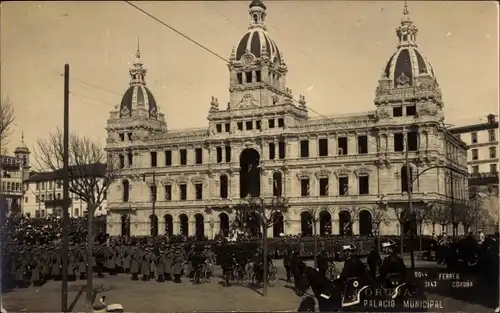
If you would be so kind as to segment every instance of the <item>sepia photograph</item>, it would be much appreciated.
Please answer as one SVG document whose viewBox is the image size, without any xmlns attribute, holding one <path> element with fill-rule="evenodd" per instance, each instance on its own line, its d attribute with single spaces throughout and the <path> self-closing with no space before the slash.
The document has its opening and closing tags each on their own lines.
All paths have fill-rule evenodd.
<svg viewBox="0 0 500 313">
<path fill-rule="evenodd" d="M 500 312 L 499 233 L 499 4 L 495 1 L 361 1 L 312 0 L 166 1 L 9 1 L 0 3 L 0 267 L 1 313 L 32 312 Z"/>
</svg>

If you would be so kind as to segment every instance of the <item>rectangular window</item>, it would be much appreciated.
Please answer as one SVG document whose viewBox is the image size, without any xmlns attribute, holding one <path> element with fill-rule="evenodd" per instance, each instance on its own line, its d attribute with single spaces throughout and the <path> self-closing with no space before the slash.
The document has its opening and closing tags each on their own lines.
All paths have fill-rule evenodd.
<svg viewBox="0 0 500 313">
<path fill-rule="evenodd" d="M 120 141 L 123 141 L 121 142 L 125 141 L 125 135 L 122 133 L 119 134 Z"/>
<path fill-rule="evenodd" d="M 348 141 L 347 137 L 339 137 L 337 141 L 338 141 L 338 155 L 347 155 L 348 153 Z"/>
<path fill-rule="evenodd" d="M 165 201 L 171 201 L 172 199 L 172 186 L 170 185 L 166 185 L 164 186 L 165 192 Z"/>
<path fill-rule="evenodd" d="M 229 146 L 225 146 L 225 162 L 230 162 L 231 160 L 231 147 Z"/>
<path fill-rule="evenodd" d="M 490 164 L 490 173 L 496 173 L 497 171 L 497 164 Z"/>
<path fill-rule="evenodd" d="M 310 195 L 310 189 L 309 178 L 302 178 L 301 181 L 301 195 L 302 197 L 306 197 Z"/>
<path fill-rule="evenodd" d="M 279 143 L 278 141 L 278 155 L 279 159 L 285 159 L 286 155 L 286 151 L 285 148 L 286 146 L 284 141 L 280 141 Z"/>
<path fill-rule="evenodd" d="M 252 83 L 252 72 L 245 72 L 246 83 Z"/>
<path fill-rule="evenodd" d="M 237 122 L 237 127 L 238 131 L 242 131 L 243 129 L 243 122 Z"/>
<path fill-rule="evenodd" d="M 358 154 L 367 154 L 368 152 L 368 139 L 366 135 L 361 135 L 357 137 L 358 149 Z"/>
<path fill-rule="evenodd" d="M 127 132 L 128 141 L 132 141 L 133 140 L 132 135 L 133 134 L 129 132 L 128 134 Z"/>
<path fill-rule="evenodd" d="M 154 186 L 150 186 L 150 200 L 151 202 L 155 202 L 156 200 L 157 189 L 156 186 L 152 185 Z"/>
<path fill-rule="evenodd" d="M 479 166 L 475 165 L 473 166 L 472 167 L 472 173 L 474 174 L 478 174 L 479 172 Z"/>
<path fill-rule="evenodd" d="M 393 110 L 393 117 L 399 117 L 403 116 L 403 112 L 402 107 L 394 107 Z"/>
<path fill-rule="evenodd" d="M 329 194 L 329 179 L 327 178 L 320 178 L 319 181 L 319 188 L 320 188 L 319 192 L 320 196 L 328 196 Z"/>
<path fill-rule="evenodd" d="M 418 149 L 418 133 L 416 132 L 410 132 L 408 133 L 407 133 L 408 151 L 417 151 Z"/>
<path fill-rule="evenodd" d="M 471 142 L 472 144 L 476 144 L 478 141 L 477 132 L 472 132 L 471 135 Z"/>
<path fill-rule="evenodd" d="M 186 165 L 187 163 L 187 150 L 185 149 L 181 149 L 180 152 L 180 164 L 182 165 Z"/>
<path fill-rule="evenodd" d="M 491 130 L 488 130 L 489 137 L 489 141 L 492 142 L 492 141 L 496 141 L 496 134 L 494 129 L 489 129 Z"/>
<path fill-rule="evenodd" d="M 394 151 L 396 152 L 400 152 L 404 151 L 404 134 L 402 133 L 395 133 L 394 136 Z"/>
<path fill-rule="evenodd" d="M 128 165 L 129 167 L 133 165 L 133 156 L 132 152 L 128 152 L 127 154 L 128 160 Z"/>
<path fill-rule="evenodd" d="M 328 139 L 326 138 L 322 138 L 318 139 L 318 152 L 320 157 L 323 157 L 328 156 Z"/>
<path fill-rule="evenodd" d="M 203 153 L 202 148 L 196 148 L 195 151 L 195 163 L 198 164 L 202 164 L 203 162 Z"/>
<path fill-rule="evenodd" d="M 339 180 L 338 186 L 339 184 L 339 195 L 343 195 L 345 196 L 349 194 L 349 186 L 348 177 L 339 177 L 338 182 Z"/>
<path fill-rule="evenodd" d="M 301 140 L 300 143 L 300 157 L 303 158 L 308 158 L 309 156 L 309 141 L 307 140 Z"/>
<path fill-rule="evenodd" d="M 261 82 L 261 71 L 257 71 L 255 72 L 256 76 L 256 82 Z"/>
<path fill-rule="evenodd" d="M 495 147 L 490 147 L 489 149 L 489 153 L 490 159 L 495 159 L 497 156 L 497 148 Z"/>
<path fill-rule="evenodd" d="M 270 129 L 275 128 L 275 120 L 273 119 L 269 119 L 268 121 L 268 125 Z"/>
<path fill-rule="evenodd" d="M 261 122 L 262 121 L 258 120 L 256 122 L 256 128 L 257 130 L 261 130 Z"/>
<path fill-rule="evenodd" d="M 223 158 L 222 153 L 222 147 L 216 147 L 216 162 L 218 163 L 222 163 Z"/>
<path fill-rule="evenodd" d="M 217 133 L 221 133 L 222 131 L 222 124 L 216 124 L 216 131 Z"/>
<path fill-rule="evenodd" d="M 230 123 L 225 123 L 225 132 L 230 132 Z"/>
<path fill-rule="evenodd" d="M 237 73 L 237 75 L 238 83 L 241 84 L 243 83 L 243 81 L 242 77 L 243 79 L 242 74 L 241 72 L 239 73 Z"/>
<path fill-rule="evenodd" d="M 368 195 L 369 193 L 369 176 L 367 175 L 362 175 L 358 177 L 358 182 L 359 194 L 362 195 Z"/>
<path fill-rule="evenodd" d="M 278 118 L 278 126 L 279 128 L 283 128 L 285 127 L 284 118 Z"/>
<path fill-rule="evenodd" d="M 228 180 L 228 176 L 226 175 L 221 175 L 220 178 L 220 197 L 223 199 L 227 199 L 228 197 L 228 190 L 229 192 L 228 186 L 229 188 Z"/>
<path fill-rule="evenodd" d="M 165 150 L 165 166 L 169 167 L 172 166 L 172 152 L 171 150 L 167 150 L 166 152 Z"/>
<path fill-rule="evenodd" d="M 195 194 L 196 200 L 202 200 L 203 198 L 203 184 L 201 183 L 196 183 L 195 186 Z"/>
<path fill-rule="evenodd" d="M 272 143 L 268 143 L 269 154 L 269 158 L 270 160 L 274 160 L 275 158 L 275 143 L 271 142 Z"/>
<path fill-rule="evenodd" d="M 36 188 L 34 189 L 39 190 L 39 186 L 40 188 L 39 183 L 40 182 L 36 182 Z"/>
<path fill-rule="evenodd" d="M 473 149 L 471 150 L 472 152 L 472 160 L 478 160 L 478 149 Z"/>
<path fill-rule="evenodd" d="M 38 203 L 40 202 L 40 197 L 37 195 L 35 199 L 35 202 Z"/>
<path fill-rule="evenodd" d="M 253 121 L 246 121 L 246 130 L 252 130 L 253 128 Z"/>
<path fill-rule="evenodd" d="M 409 116 L 415 116 L 416 114 L 416 109 L 415 105 L 409 105 L 411 106 L 406 106 L 406 115 Z"/>
<path fill-rule="evenodd" d="M 151 163 L 151 167 L 156 167 L 157 165 L 157 152 L 153 151 L 151 152 L 150 153 Z"/>
<path fill-rule="evenodd" d="M 181 184 L 179 185 L 180 193 L 180 200 L 184 201 L 187 200 L 187 185 L 185 184 Z"/>
</svg>

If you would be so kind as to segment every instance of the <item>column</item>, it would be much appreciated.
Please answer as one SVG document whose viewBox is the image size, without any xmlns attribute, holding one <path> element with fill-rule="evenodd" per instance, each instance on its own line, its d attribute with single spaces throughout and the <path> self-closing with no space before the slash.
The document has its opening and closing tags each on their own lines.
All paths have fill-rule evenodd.
<svg viewBox="0 0 500 313">
<path fill-rule="evenodd" d="M 338 214 L 332 216 L 332 235 L 338 235 L 340 234 L 339 229 L 339 223 Z"/>
<path fill-rule="evenodd" d="M 190 220 L 188 222 L 188 236 L 194 236 L 196 232 L 196 225 L 194 220 Z M 194 217 L 192 218 L 194 219 Z"/>
<path fill-rule="evenodd" d="M 354 235 L 359 235 L 359 221 L 358 217 L 351 217 L 356 219 L 352 226 L 353 234 Z"/>
<path fill-rule="evenodd" d="M 352 133 L 348 133 L 347 136 L 348 155 L 353 155 L 357 154 L 356 136 Z"/>
<path fill-rule="evenodd" d="M 318 155 L 318 150 L 317 137 L 310 137 L 308 138 L 309 146 L 309 156 L 312 157 L 317 157 Z"/>
<path fill-rule="evenodd" d="M 229 178 L 229 187 L 228 185 L 229 191 L 229 198 L 234 199 L 239 199 L 240 197 L 240 173 L 238 172 L 232 172 Z"/>
<path fill-rule="evenodd" d="M 176 220 L 173 221 L 173 234 L 176 235 L 180 234 L 180 221 Z M 173 218 L 175 219 L 175 217 Z"/>
<path fill-rule="evenodd" d="M 358 181 L 358 177 L 356 173 L 350 173 L 349 176 L 349 195 L 357 195 L 359 194 Z"/>
<path fill-rule="evenodd" d="M 336 156 L 337 154 L 337 138 L 335 134 L 330 134 L 328 137 L 328 155 L 331 156 Z"/>
</svg>

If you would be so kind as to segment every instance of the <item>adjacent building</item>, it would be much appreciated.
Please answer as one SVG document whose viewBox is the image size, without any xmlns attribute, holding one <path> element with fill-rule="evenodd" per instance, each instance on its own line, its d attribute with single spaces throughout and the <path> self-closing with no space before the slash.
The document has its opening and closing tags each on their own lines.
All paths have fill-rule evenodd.
<svg viewBox="0 0 500 313">
<path fill-rule="evenodd" d="M 24 208 L 23 197 L 25 190 L 23 183 L 24 180 L 29 177 L 30 165 L 30 152 L 24 141 L 24 134 L 22 137 L 20 146 L 16 147 L 12 156 L 6 155 L 0 155 L 0 203 L 2 212 L 9 213 L 22 213 Z"/>
<path fill-rule="evenodd" d="M 380 234 L 394 234 L 409 231 L 406 223 L 401 230 L 396 213 L 408 208 L 408 191 L 412 190 L 414 207 L 466 198 L 467 180 L 467 146 L 444 127 L 444 117 L 441 91 L 434 70 L 417 45 L 417 28 L 411 19 L 406 7 L 400 24 L 396 29 L 397 40 L 395 50 L 383 67 L 374 97 L 373 111 L 325 118 L 309 118 L 306 98 L 300 94 L 297 101 L 287 85 L 289 66 L 277 44 L 266 30 L 267 11 L 264 2 L 255 0 L 249 4 L 250 25 L 231 53 L 228 66 L 230 102 L 222 105 L 214 95 L 207 107 L 209 125 L 198 129 L 169 130 L 159 104 L 169 108 L 167 100 L 157 100 L 145 82 L 146 71 L 138 49 L 129 87 L 118 106 L 111 112 L 107 124 L 107 152 L 120 167 L 120 177 L 110 188 L 108 194 L 108 234 L 115 235 L 183 234 L 212 236 L 220 231 L 227 233 L 239 210 L 248 196 L 262 198 L 267 205 L 279 200 L 286 202 L 286 208 L 273 216 L 275 223 L 268 235 L 312 233 L 311 212 L 318 212 L 318 229 L 321 234 L 370 234 L 376 221 L 382 216 L 387 223 L 381 223 Z M 245 225 L 254 232 L 258 227 Z"/>
<path fill-rule="evenodd" d="M 31 217 L 42 218 L 49 216 L 62 216 L 63 203 L 63 186 L 62 177 L 63 179 L 62 169 L 57 171 L 37 172 L 32 172 L 29 178 L 25 180 L 26 192 L 24 198 L 23 214 Z M 84 217 L 87 213 L 87 204 L 81 197 L 74 193 L 70 192 L 70 196 L 69 217 Z M 105 199 L 96 211 L 94 215 L 99 216 L 107 214 L 106 206 L 108 206 Z M 99 166 L 99 170 L 105 170 L 106 166 L 103 164 Z"/>
</svg>

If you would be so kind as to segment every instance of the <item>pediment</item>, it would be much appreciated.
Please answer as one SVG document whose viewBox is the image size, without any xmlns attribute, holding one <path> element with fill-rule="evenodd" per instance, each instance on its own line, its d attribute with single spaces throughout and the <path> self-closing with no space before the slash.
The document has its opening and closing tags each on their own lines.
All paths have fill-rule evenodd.
<svg viewBox="0 0 500 313">
<path fill-rule="evenodd" d="M 315 174 L 318 179 L 321 178 L 329 178 L 331 174 L 331 171 L 328 170 L 324 168 L 321 169 L 315 173 Z"/>
<path fill-rule="evenodd" d="M 162 179 L 161 182 L 164 185 L 170 185 L 172 184 L 174 180 L 173 179 L 169 177 L 166 177 Z"/>
<path fill-rule="evenodd" d="M 341 167 L 337 169 L 336 168 L 335 172 L 334 172 L 337 177 L 344 176 L 349 176 L 351 174 L 351 170 L 347 168 L 343 167 Z"/>
<path fill-rule="evenodd" d="M 356 176 L 370 175 L 369 174 L 373 171 L 371 169 L 363 165 L 361 167 L 357 168 L 354 172 Z"/>
<path fill-rule="evenodd" d="M 176 178 L 176 182 L 179 184 L 187 184 L 189 181 L 190 180 L 186 177 L 184 176 L 180 176 Z"/>
<path fill-rule="evenodd" d="M 205 178 L 201 176 L 193 176 L 195 177 L 191 177 L 191 181 L 195 184 L 199 183 L 203 183 L 205 182 Z"/>
<path fill-rule="evenodd" d="M 310 179 L 312 175 L 311 176 L 311 172 L 305 170 L 301 170 L 301 171 L 297 173 L 297 177 L 299 180 L 304 179 Z"/>
</svg>

